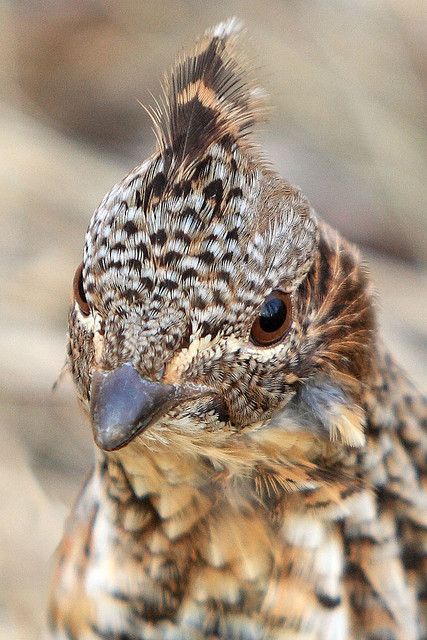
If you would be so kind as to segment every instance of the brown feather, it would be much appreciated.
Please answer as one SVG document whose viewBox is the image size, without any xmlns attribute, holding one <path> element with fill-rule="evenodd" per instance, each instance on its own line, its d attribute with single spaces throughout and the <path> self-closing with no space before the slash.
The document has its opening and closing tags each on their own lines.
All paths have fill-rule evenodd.
<svg viewBox="0 0 427 640">
<path fill-rule="evenodd" d="M 262 117 L 263 92 L 253 86 L 235 51 L 235 42 L 241 27 L 236 19 L 231 19 L 207 32 L 193 52 L 177 62 L 169 75 L 165 77 L 163 88 L 163 99 L 151 112 L 157 141 L 161 154 L 172 153 L 175 163 L 181 166 L 203 156 L 212 144 L 227 141 L 227 145 L 236 144 L 252 130 L 254 123 Z"/>
</svg>

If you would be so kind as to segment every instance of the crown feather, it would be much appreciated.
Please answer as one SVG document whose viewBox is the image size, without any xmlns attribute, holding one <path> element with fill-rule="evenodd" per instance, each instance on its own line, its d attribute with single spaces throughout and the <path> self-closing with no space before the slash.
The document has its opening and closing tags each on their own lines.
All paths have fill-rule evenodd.
<svg viewBox="0 0 427 640">
<path fill-rule="evenodd" d="M 212 143 L 227 140 L 236 143 L 250 132 L 255 122 L 261 119 L 262 112 L 263 92 L 252 85 L 236 55 L 234 45 L 241 26 L 237 19 L 233 18 L 207 31 L 192 53 L 177 62 L 172 71 L 164 80 L 162 99 L 150 111 L 160 152 L 171 151 L 178 163 L 184 164 L 196 155 L 200 157 Z"/>
</svg>

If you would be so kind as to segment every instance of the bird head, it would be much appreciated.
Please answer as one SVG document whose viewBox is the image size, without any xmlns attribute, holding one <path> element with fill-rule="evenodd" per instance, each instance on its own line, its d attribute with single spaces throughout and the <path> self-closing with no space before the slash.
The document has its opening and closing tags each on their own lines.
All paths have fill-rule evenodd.
<svg viewBox="0 0 427 640">
<path fill-rule="evenodd" d="M 74 277 L 74 299 L 70 313 L 68 358 L 80 398 L 90 415 L 96 444 L 105 451 L 134 450 L 159 446 L 198 452 L 215 457 L 238 446 L 247 453 L 254 441 L 268 443 L 272 433 L 290 433 L 317 443 L 336 441 L 355 447 L 363 444 L 363 394 L 370 376 L 373 345 L 373 318 L 369 287 L 355 250 L 317 219 L 305 196 L 270 167 L 251 138 L 253 125 L 259 119 L 261 94 L 247 78 L 235 52 L 236 22 L 232 20 L 207 32 L 192 54 L 180 60 L 164 82 L 162 99 L 151 112 L 157 141 L 155 153 L 108 193 L 92 217 L 86 236 L 83 261 Z"/>
</svg>

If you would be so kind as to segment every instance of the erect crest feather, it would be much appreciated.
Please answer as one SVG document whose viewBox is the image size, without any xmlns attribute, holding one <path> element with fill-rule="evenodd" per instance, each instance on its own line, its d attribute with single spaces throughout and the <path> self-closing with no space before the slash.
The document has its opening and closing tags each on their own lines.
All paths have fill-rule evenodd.
<svg viewBox="0 0 427 640">
<path fill-rule="evenodd" d="M 178 163 L 184 163 L 196 155 L 200 157 L 212 143 L 228 140 L 229 143 L 236 143 L 250 131 L 254 123 L 260 118 L 263 92 L 251 85 L 233 49 L 241 25 L 233 18 L 207 31 L 191 54 L 178 61 L 163 83 L 163 97 L 150 111 L 160 152 L 170 150 Z"/>
</svg>

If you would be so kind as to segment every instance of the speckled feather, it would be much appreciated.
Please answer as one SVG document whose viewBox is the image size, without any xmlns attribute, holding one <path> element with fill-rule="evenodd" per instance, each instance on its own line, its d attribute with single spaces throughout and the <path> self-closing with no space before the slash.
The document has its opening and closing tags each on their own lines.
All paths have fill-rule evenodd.
<svg viewBox="0 0 427 640">
<path fill-rule="evenodd" d="M 164 85 L 163 100 L 152 110 L 157 142 L 156 153 L 111 190 L 93 216 L 86 237 L 83 274 L 85 293 L 92 312 L 85 318 L 74 301 L 70 314 L 68 359 L 81 402 L 88 411 L 94 370 L 111 370 L 128 361 L 147 379 L 174 384 L 208 385 L 212 394 L 176 407 L 123 448 L 110 453 L 97 451 L 95 469 L 74 507 L 58 555 L 49 614 L 52 638 L 64 640 L 214 640 L 420 640 L 426 637 L 427 560 L 426 403 L 388 355 L 378 336 L 369 280 L 356 250 L 317 218 L 305 197 L 267 166 L 251 137 L 253 124 L 259 119 L 260 92 L 252 87 L 234 53 L 237 23 L 232 20 L 206 33 L 193 54 L 179 61 Z M 292 296 L 292 326 L 279 345 L 258 348 L 248 340 L 252 324 L 267 294 L 279 287 Z"/>
</svg>

